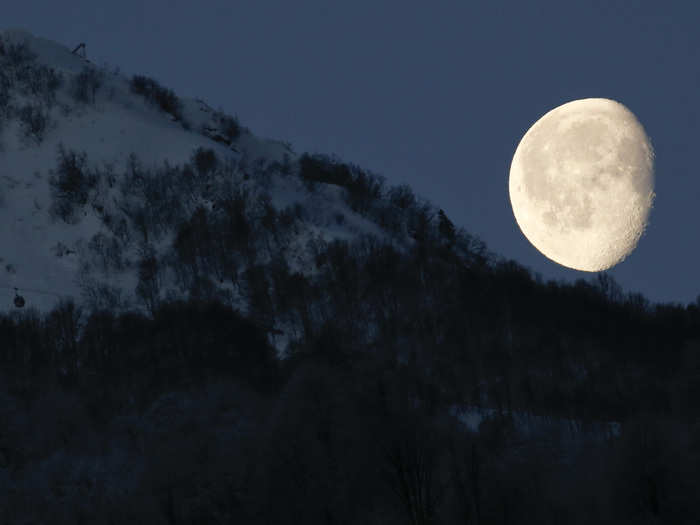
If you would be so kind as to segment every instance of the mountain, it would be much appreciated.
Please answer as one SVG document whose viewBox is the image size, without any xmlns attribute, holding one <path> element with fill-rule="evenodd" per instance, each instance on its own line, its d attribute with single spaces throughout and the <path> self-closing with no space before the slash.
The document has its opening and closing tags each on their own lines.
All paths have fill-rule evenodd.
<svg viewBox="0 0 700 525">
<path fill-rule="evenodd" d="M 26 54 L 17 51 L 16 66 L 3 69 L 4 96 L 2 130 L 3 223 L 10 226 L 3 229 L 2 245 L 13 249 L 5 251 L 5 285 L 20 287 L 30 305 L 44 310 L 55 303 L 54 296 L 34 294 L 30 289 L 48 290 L 66 296 L 81 297 L 81 286 L 75 281 L 78 270 L 89 258 L 88 244 L 97 233 L 106 231 L 103 217 L 109 212 L 116 222 L 125 217 L 114 208 L 122 173 L 126 170 L 129 157 L 133 155 L 144 169 L 163 166 L 167 161 L 172 167 L 184 164 L 198 147 L 212 150 L 224 162 L 233 163 L 235 175 L 241 176 L 244 161 L 270 163 L 282 160 L 283 156 L 295 157 L 282 143 L 258 139 L 243 128 L 234 146 L 228 146 L 215 141 L 224 117 L 200 100 L 179 100 L 181 117 L 177 119 L 132 91 L 128 79 L 117 73 L 99 70 L 64 46 L 15 30 L 4 32 L 2 36 L 7 57 L 13 46 L 22 46 Z M 101 180 L 73 223 L 49 218 L 52 199 L 49 182 L 52 173 L 57 167 L 57 153 L 59 145 L 72 152 L 85 155 L 84 170 L 100 170 L 101 178 L 113 173 L 113 185 L 105 189 Z M 84 72 L 92 72 L 99 85 L 88 101 L 76 96 L 76 82 Z M 45 122 L 39 135 L 30 133 L 21 117 L 20 109 L 25 107 L 36 108 Z M 26 88 L 44 69 L 49 67 L 57 79 L 58 85 L 50 95 L 39 79 L 36 93 Z M 134 272 L 128 270 L 110 275 L 132 298 L 134 291 Z M 126 242 L 121 248 L 125 259 L 133 258 L 134 243 Z M 189 207 L 205 203 L 201 194 L 190 195 Z M 94 268 L 87 271 L 92 278 Z"/>
<path fill-rule="evenodd" d="M 72 298 L 87 306 L 146 309 L 145 301 L 137 294 L 139 262 L 146 251 L 161 263 L 171 251 L 178 219 L 191 215 L 200 206 L 210 212 L 234 191 L 246 193 L 248 219 L 256 222 L 258 214 L 303 210 L 304 215 L 284 242 L 283 254 L 292 269 L 308 274 L 313 271 L 308 243 L 354 238 L 365 233 L 385 238 L 386 234 L 375 222 L 350 209 L 338 186 L 324 185 L 311 193 L 298 175 L 298 157 L 286 143 L 256 137 L 232 117 L 214 110 L 200 99 L 181 99 L 148 77 L 129 79 L 115 71 L 98 68 L 66 47 L 17 29 L 3 32 L 4 65 L 2 73 L 1 172 L 2 195 L 0 245 L 7 247 L 2 257 L 2 285 L 5 309 L 12 309 L 13 288 L 17 287 L 29 306 L 45 312 L 63 299 Z M 186 296 L 188 291 L 165 263 L 159 274 L 159 297 Z M 232 283 L 222 279 L 215 283 L 219 289 L 232 291 Z M 231 299 L 245 311 L 246 301 L 238 297 Z M 163 218 L 163 210 L 153 210 L 157 206 L 169 208 L 170 216 Z M 144 176 L 152 186 L 136 188 Z M 253 263 L 272 255 L 259 253 Z M 112 262 L 106 252 L 117 257 Z"/>
<path fill-rule="evenodd" d="M 641 294 L 625 294 L 607 273 L 569 284 L 541 280 L 515 261 L 502 259 L 408 186 L 388 186 L 381 176 L 333 157 L 295 153 L 289 144 L 256 137 L 235 118 L 196 99 L 184 99 L 146 75 L 125 76 L 93 64 L 70 49 L 17 29 L 0 34 L 0 201 L 3 310 L 0 314 L 0 523 L 412 523 L 506 524 L 511 523 L 697 523 L 697 485 L 700 468 L 700 311 L 697 305 L 650 304 Z M 26 305 L 13 305 L 15 286 Z"/>
</svg>

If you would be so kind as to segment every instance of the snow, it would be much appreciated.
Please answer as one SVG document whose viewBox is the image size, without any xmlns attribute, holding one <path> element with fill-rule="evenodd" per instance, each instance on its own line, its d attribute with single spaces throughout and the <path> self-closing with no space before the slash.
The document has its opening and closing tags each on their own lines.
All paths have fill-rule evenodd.
<svg viewBox="0 0 700 525">
<path fill-rule="evenodd" d="M 14 286 L 25 298 L 28 306 L 43 312 L 49 310 L 62 298 L 72 298 L 80 305 L 86 283 L 104 282 L 122 290 L 128 303 L 137 304 L 134 292 L 137 281 L 135 264 L 120 274 L 103 275 L 89 264 L 88 242 L 98 232 L 108 233 L 94 210 L 88 205 L 76 225 L 51 220 L 48 212 L 51 201 L 48 180 L 57 163 L 57 149 L 60 143 L 67 149 L 86 153 L 89 167 L 110 167 L 118 178 L 124 173 L 126 160 L 134 153 L 145 167 L 176 166 L 187 162 L 197 147 L 211 148 L 222 161 L 240 166 L 241 176 L 286 160 L 294 167 L 297 157 L 289 145 L 277 140 L 256 137 L 244 126 L 239 138 L 230 147 L 204 135 L 203 128 L 217 128 L 217 112 L 199 98 L 182 98 L 182 115 L 189 129 L 129 90 L 129 79 L 115 71 L 102 70 L 103 82 L 93 106 L 75 102 L 69 92 L 72 78 L 90 64 L 85 59 L 72 54 L 68 47 L 33 35 L 19 28 L 2 32 L 3 41 L 25 42 L 37 56 L 37 61 L 64 73 L 64 81 L 50 114 L 52 124 L 40 145 L 23 138 L 18 119 L 5 120 L 0 128 L 0 249 L 0 311 L 13 310 Z M 309 216 L 291 243 L 286 254 L 291 269 L 311 276 L 315 270 L 308 242 L 324 243 L 337 239 L 351 239 L 363 234 L 384 235 L 378 226 L 349 209 L 338 187 L 320 183 L 317 192 L 309 193 L 295 173 L 287 175 L 270 175 L 267 181 L 247 180 L 255 192 L 267 191 L 274 206 L 280 209 L 299 203 Z M 30 101 L 26 94 L 15 92 L 14 106 Z M 283 334 L 275 338 L 279 351 L 286 347 L 288 336 Z M 163 289 L 178 294 L 172 283 L 164 282 Z M 59 257 L 61 244 L 69 251 Z M 246 311 L 238 296 L 240 310 Z M 105 202 L 109 205 L 111 193 Z"/>
<path fill-rule="evenodd" d="M 516 430 L 521 436 L 530 438 L 545 433 L 559 435 L 563 441 L 575 441 L 582 437 L 589 436 L 600 438 L 618 437 L 620 433 L 620 423 L 613 421 L 600 421 L 584 423 L 583 421 L 571 418 L 543 416 L 521 411 L 513 411 L 512 418 Z M 484 407 L 453 405 L 449 412 L 468 428 L 471 432 L 478 433 L 483 422 L 497 417 L 499 412 L 495 409 Z"/>
<path fill-rule="evenodd" d="M 30 47 L 37 55 L 37 61 L 42 64 L 64 72 L 78 73 L 86 64 L 86 60 L 78 56 L 71 53 L 71 49 L 52 41 L 35 36 L 23 29 L 19 28 L 11 28 L 3 31 L 3 39 L 14 44 L 19 44 L 27 42 Z"/>
</svg>

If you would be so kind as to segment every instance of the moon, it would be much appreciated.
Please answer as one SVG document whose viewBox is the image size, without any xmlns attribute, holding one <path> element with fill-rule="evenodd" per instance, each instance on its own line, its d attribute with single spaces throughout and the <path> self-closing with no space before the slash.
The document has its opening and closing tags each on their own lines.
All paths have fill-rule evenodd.
<svg viewBox="0 0 700 525">
<path fill-rule="evenodd" d="M 510 166 L 509 185 L 510 201 L 517 224 L 526 238 L 546 257 L 566 267 L 582 271 L 595 272 L 606 270 L 623 261 L 635 248 L 647 225 L 654 198 L 654 152 L 649 138 L 635 115 L 621 103 L 606 98 L 587 98 L 566 103 L 548 112 L 533 124 L 520 141 Z"/>
</svg>

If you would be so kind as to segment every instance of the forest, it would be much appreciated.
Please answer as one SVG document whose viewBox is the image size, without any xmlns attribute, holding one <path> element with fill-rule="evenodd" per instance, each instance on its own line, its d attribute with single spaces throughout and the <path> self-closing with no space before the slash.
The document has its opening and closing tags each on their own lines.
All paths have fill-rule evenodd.
<svg viewBox="0 0 700 525">
<path fill-rule="evenodd" d="M 250 266 L 237 280 L 251 300 L 245 315 L 231 306 L 198 274 L 209 252 L 180 250 L 181 275 L 190 288 L 187 300 L 158 300 L 150 314 L 96 310 L 88 315 L 70 300 L 43 316 L 30 309 L 0 318 L 0 485 L 0 515 L 4 523 L 410 523 L 522 524 L 527 523 L 696 523 L 700 443 L 696 401 L 700 396 L 700 313 L 696 305 L 650 305 L 639 295 L 624 296 L 610 276 L 600 273 L 594 285 L 582 280 L 572 285 L 542 281 L 514 261 L 498 260 L 481 252 L 457 255 L 458 237 L 444 222 L 427 228 L 406 254 L 371 237 L 316 246 L 316 278 L 290 272 L 282 258 Z M 284 359 L 278 356 L 268 341 L 274 318 L 300 327 Z M 454 410 L 467 405 L 490 410 L 475 432 L 460 422 Z M 255 245 L 239 226 L 246 255 L 255 261 Z M 601 421 L 620 423 L 616 434 L 599 431 Z M 540 423 L 527 433 L 519 427 L 524 415 Z M 181 232 L 205 219 L 192 217 Z M 567 432 L 551 421 L 569 421 Z"/>
</svg>

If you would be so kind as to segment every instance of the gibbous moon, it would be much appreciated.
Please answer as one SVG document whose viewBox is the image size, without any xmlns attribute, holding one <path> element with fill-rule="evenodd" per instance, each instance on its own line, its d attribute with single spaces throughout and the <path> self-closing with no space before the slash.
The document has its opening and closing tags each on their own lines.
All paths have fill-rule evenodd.
<svg viewBox="0 0 700 525">
<path fill-rule="evenodd" d="M 652 145 L 643 127 L 631 111 L 617 101 L 601 98 L 589 98 L 566 103 L 548 112 L 531 127 L 519 142 L 510 167 L 509 186 L 510 201 L 517 223 L 525 236 L 543 255 L 564 266 L 583 271 L 596 272 L 605 270 L 621 262 L 634 250 L 647 224 L 654 197 L 654 155 Z"/>
</svg>

